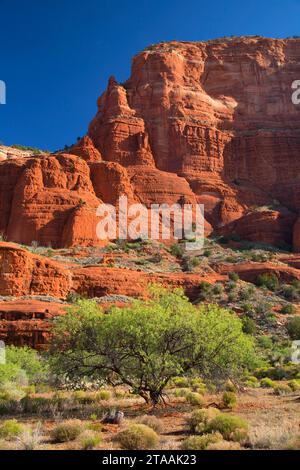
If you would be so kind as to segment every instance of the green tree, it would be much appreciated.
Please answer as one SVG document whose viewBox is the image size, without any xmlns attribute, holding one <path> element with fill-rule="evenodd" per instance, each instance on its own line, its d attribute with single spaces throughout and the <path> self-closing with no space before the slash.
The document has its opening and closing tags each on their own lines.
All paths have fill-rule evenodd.
<svg viewBox="0 0 300 470">
<path fill-rule="evenodd" d="M 28 347 L 22 347 L 8 346 L 5 348 L 6 360 L 6 364 L 0 364 L 0 383 L 11 382 L 17 382 L 20 380 L 27 380 L 31 383 L 38 382 L 46 379 L 47 375 L 47 364 L 36 351 Z"/>
<path fill-rule="evenodd" d="M 214 305 L 194 307 L 179 288 L 172 292 L 159 287 L 151 286 L 150 297 L 147 301 L 137 300 L 130 307 L 122 308 L 113 307 L 108 314 L 104 314 L 94 302 L 85 300 L 78 300 L 76 304 L 68 309 L 67 315 L 57 318 L 53 333 L 51 350 L 52 366 L 56 374 L 65 376 L 72 383 L 84 379 L 105 381 L 113 386 L 125 384 L 147 401 L 155 404 L 163 399 L 163 391 L 170 380 L 177 376 L 197 373 L 216 381 L 238 376 L 244 368 L 252 367 L 254 357 L 253 343 L 250 337 L 242 332 L 242 322 L 231 312 Z"/>
</svg>

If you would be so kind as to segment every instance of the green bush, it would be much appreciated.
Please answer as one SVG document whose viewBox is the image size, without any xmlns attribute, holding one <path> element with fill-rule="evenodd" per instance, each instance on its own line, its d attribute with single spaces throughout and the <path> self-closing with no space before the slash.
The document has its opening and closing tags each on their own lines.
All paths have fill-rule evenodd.
<svg viewBox="0 0 300 470">
<path fill-rule="evenodd" d="M 205 431 L 210 433 L 213 432 L 220 432 L 225 440 L 241 442 L 245 440 L 247 436 L 248 432 L 248 426 L 247 422 L 240 417 L 223 413 L 221 413 L 208 423 Z"/>
<path fill-rule="evenodd" d="M 83 450 L 91 450 L 95 447 L 99 445 L 102 440 L 101 436 L 100 434 L 90 430 L 86 430 L 80 434 L 80 443 Z"/>
<path fill-rule="evenodd" d="M 294 390 L 294 392 L 299 390 L 300 388 L 300 381 L 295 379 L 294 379 L 290 381 L 289 380 L 288 385 L 293 392 Z"/>
<path fill-rule="evenodd" d="M 257 377 L 253 376 L 249 376 L 245 381 L 245 385 L 248 387 L 253 388 L 257 388 L 261 385 L 260 384 L 258 380 Z"/>
<path fill-rule="evenodd" d="M 199 285 L 199 300 L 211 300 L 213 296 L 213 292 L 212 285 L 209 283 L 205 281 L 202 281 Z"/>
<path fill-rule="evenodd" d="M 280 294 L 286 299 L 290 301 L 299 301 L 300 299 L 300 289 L 298 283 L 294 283 L 291 285 L 286 285 L 281 286 Z"/>
<path fill-rule="evenodd" d="M 101 390 L 99 391 L 98 391 L 96 395 L 97 399 L 102 400 L 109 400 L 111 397 L 111 392 L 108 390 Z"/>
<path fill-rule="evenodd" d="M 177 388 L 179 389 L 175 389 L 174 393 L 175 397 L 185 397 L 190 393 L 190 389 L 188 388 Z"/>
<path fill-rule="evenodd" d="M 247 316 L 244 316 L 243 318 L 242 316 L 243 332 L 247 334 L 254 335 L 257 331 L 257 327 L 255 321 Z"/>
<path fill-rule="evenodd" d="M 79 436 L 82 431 L 82 424 L 80 420 L 74 420 L 69 420 L 61 423 L 57 425 L 52 429 L 51 434 L 52 439 L 56 442 L 60 442 L 60 443 L 74 440 Z"/>
<path fill-rule="evenodd" d="M 206 390 L 206 386 L 205 383 L 203 383 L 201 379 L 197 378 L 192 378 L 190 382 L 190 386 L 192 389 L 194 391 L 201 394 L 205 394 Z"/>
<path fill-rule="evenodd" d="M 189 380 L 187 378 L 183 377 L 175 377 L 173 380 L 173 384 L 174 382 L 175 386 L 182 388 L 188 388 L 190 384 Z"/>
<path fill-rule="evenodd" d="M 235 392 L 237 391 L 237 387 L 236 386 L 231 380 L 227 380 L 225 384 L 225 390 L 229 392 Z"/>
<path fill-rule="evenodd" d="M 16 381 L 16 371 L 19 375 L 23 371 L 26 377 L 30 383 L 34 383 L 43 380 L 47 379 L 47 374 L 48 368 L 46 362 L 42 360 L 38 353 L 34 350 L 27 347 L 23 347 L 7 346 L 5 351 L 6 353 L 6 364 L 0 365 L 0 382 L 10 380 Z M 11 368 L 12 374 L 12 378 L 5 377 L 4 371 Z"/>
<path fill-rule="evenodd" d="M 184 371 L 187 375 L 193 373 L 201 376 L 204 372 L 212 382 L 223 376 L 237 377 L 246 369 L 252 368 L 256 361 L 253 339 L 242 332 L 242 322 L 231 312 L 216 305 L 203 305 L 196 307 L 190 303 L 181 290 L 177 289 L 172 292 L 160 287 L 151 287 L 148 301 L 138 300 L 124 308 L 112 307 L 109 316 L 100 311 L 96 302 L 81 300 L 71 307 L 66 315 L 56 317 L 52 338 L 51 350 L 53 371 L 57 376 L 62 375 L 67 378 L 69 384 L 74 386 L 88 376 L 90 381 L 110 380 L 112 375 L 117 384 L 130 383 L 130 389 L 154 405 L 162 400 L 164 390 L 174 377 L 180 376 Z M 73 354 L 65 354 L 66 350 L 71 350 Z M 222 348 L 220 348 L 220 338 L 222 338 Z"/>
<path fill-rule="evenodd" d="M 219 414 L 221 412 L 216 408 L 215 408 L 209 407 L 211 408 L 203 409 L 198 409 L 193 412 L 187 420 L 190 431 L 193 433 L 201 434 L 204 430 L 209 422 Z"/>
<path fill-rule="evenodd" d="M 287 315 L 295 314 L 297 310 L 295 306 L 292 304 L 287 304 L 283 306 L 282 307 L 280 311 L 281 314 L 289 314 Z"/>
<path fill-rule="evenodd" d="M 5 382 L 0 384 L 0 399 L 6 401 L 15 401 L 17 402 L 21 400 L 25 395 L 25 391 L 18 385 L 12 382 Z"/>
<path fill-rule="evenodd" d="M 0 416 L 7 415 L 9 415 L 15 413 L 19 406 L 19 402 L 14 400 L 9 400 L 1 399 L 0 397 Z"/>
<path fill-rule="evenodd" d="M 186 401 L 190 404 L 194 406 L 200 405 L 201 407 L 204 403 L 203 398 L 201 394 L 193 392 L 189 392 L 186 396 Z"/>
<path fill-rule="evenodd" d="M 178 243 L 173 245 L 172 245 L 170 249 L 170 253 L 175 257 L 180 258 L 183 256 L 184 251 L 183 247 L 179 244 Z"/>
<path fill-rule="evenodd" d="M 272 291 L 276 291 L 279 287 L 279 282 L 278 278 L 275 274 L 271 273 L 264 273 L 259 275 L 258 274 L 257 280 L 256 282 L 258 286 L 262 287 L 266 287 L 268 289 Z"/>
<path fill-rule="evenodd" d="M 236 282 L 239 280 L 239 276 L 238 273 L 234 272 L 230 272 L 229 274 L 228 272 L 228 276 L 231 281 Z"/>
<path fill-rule="evenodd" d="M 296 317 L 295 315 L 288 323 L 287 326 L 287 330 L 289 335 L 292 340 L 299 340 L 300 338 L 300 317 Z"/>
<path fill-rule="evenodd" d="M 272 380 L 270 378 L 266 377 L 267 378 L 263 378 L 260 382 L 261 387 L 264 388 L 274 388 L 276 385 L 276 383 Z"/>
<path fill-rule="evenodd" d="M 11 419 L 3 422 L 4 423 L 0 425 L 0 438 L 3 438 L 8 440 L 13 439 L 20 435 L 24 430 L 24 426 L 15 419 Z"/>
<path fill-rule="evenodd" d="M 128 450 L 142 450 L 155 449 L 158 444 L 158 436 L 154 430 L 147 426 L 143 424 L 132 424 L 127 428 L 117 434 L 116 439 L 120 444 L 123 449 Z"/>
<path fill-rule="evenodd" d="M 236 406 L 237 402 L 237 397 L 235 393 L 230 391 L 225 391 L 222 396 L 222 404 L 224 408 L 232 409 Z"/>
<path fill-rule="evenodd" d="M 274 387 L 274 394 L 279 396 L 283 395 L 287 395 L 288 394 L 292 391 L 288 384 L 279 384 Z"/>
<path fill-rule="evenodd" d="M 223 440 L 222 434 L 216 432 L 216 433 L 205 434 L 201 436 L 191 436 L 187 438 L 182 442 L 181 446 L 182 450 L 188 450 L 197 451 L 206 450 L 209 445 L 217 443 Z"/>
<path fill-rule="evenodd" d="M 219 296 L 223 294 L 224 290 L 224 288 L 222 284 L 218 283 L 216 283 L 212 288 L 212 292 L 215 296 Z"/>
</svg>

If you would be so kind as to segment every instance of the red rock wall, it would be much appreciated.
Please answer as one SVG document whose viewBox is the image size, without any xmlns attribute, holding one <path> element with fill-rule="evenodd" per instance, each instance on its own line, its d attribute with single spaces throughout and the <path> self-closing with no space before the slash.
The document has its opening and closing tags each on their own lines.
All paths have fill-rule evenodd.
<svg viewBox="0 0 300 470">
<path fill-rule="evenodd" d="M 95 218 L 90 214 L 101 201 L 114 203 L 120 194 L 127 194 L 131 201 L 174 203 L 183 198 L 204 203 L 206 220 L 215 230 L 236 227 L 243 238 L 271 243 L 292 242 L 294 223 L 300 207 L 300 187 L 298 177 L 300 170 L 300 111 L 291 101 L 291 83 L 300 77 L 300 39 L 276 40 L 252 37 L 199 42 L 170 42 L 154 46 L 134 57 L 130 78 L 121 86 L 113 77 L 109 81 L 107 89 L 98 100 L 98 112 L 90 124 L 88 134 L 73 146 L 67 154 L 0 161 L 0 231 L 10 240 L 28 244 L 35 240 L 44 245 L 51 243 L 54 247 L 76 244 L 97 244 L 94 234 Z M 263 211 L 249 230 L 249 209 L 253 206 L 268 206 L 279 213 L 278 219 L 284 219 L 284 224 L 277 223 L 274 238 L 270 226 L 273 215 Z M 294 227 L 294 248 L 299 251 L 299 229 Z M 88 228 L 82 229 L 78 215 L 83 216 Z M 84 202 L 85 210 L 80 209 Z"/>
</svg>

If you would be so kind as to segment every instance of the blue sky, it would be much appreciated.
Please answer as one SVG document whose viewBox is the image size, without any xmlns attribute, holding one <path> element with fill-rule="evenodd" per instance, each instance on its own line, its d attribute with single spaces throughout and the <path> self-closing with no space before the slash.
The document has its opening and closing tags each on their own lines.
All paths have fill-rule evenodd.
<svg viewBox="0 0 300 470">
<path fill-rule="evenodd" d="M 0 105 L 0 141 L 9 144 L 17 143 L 53 150 L 75 141 L 77 136 L 85 134 L 88 124 L 96 111 L 96 99 L 105 89 L 108 77 L 113 74 L 120 82 L 129 77 L 132 56 L 150 44 L 167 40 L 202 40 L 229 35 L 262 35 L 270 37 L 285 37 L 300 34 L 300 0 L 252 0 L 248 2 L 233 0 L 202 1 L 198 0 L 135 0 L 129 1 L 81 0 L 0 0 L 0 79 L 7 83 L 7 105 Z"/>
</svg>

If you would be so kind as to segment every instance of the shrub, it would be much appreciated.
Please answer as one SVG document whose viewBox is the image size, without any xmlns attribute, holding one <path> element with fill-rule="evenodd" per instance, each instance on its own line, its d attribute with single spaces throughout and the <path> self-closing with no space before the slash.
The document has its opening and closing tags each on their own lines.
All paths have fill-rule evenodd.
<svg viewBox="0 0 300 470">
<path fill-rule="evenodd" d="M 22 448 L 29 451 L 35 450 L 39 443 L 40 443 L 42 431 L 41 433 L 41 423 L 38 423 L 36 427 L 34 429 L 28 428 L 24 429 L 24 431 L 18 436 L 18 440 Z"/>
<path fill-rule="evenodd" d="M 212 297 L 212 293 L 213 293 L 211 284 L 205 281 L 202 281 L 199 286 L 199 299 L 202 300 L 210 300 Z"/>
<path fill-rule="evenodd" d="M 90 430 L 85 430 L 80 436 L 80 443 L 83 450 L 91 450 L 98 445 L 99 445 L 102 439 L 100 434 Z"/>
<path fill-rule="evenodd" d="M 237 390 L 237 388 L 234 383 L 230 380 L 228 380 L 225 384 L 225 390 L 229 392 L 236 392 Z"/>
<path fill-rule="evenodd" d="M 215 305 L 204 305 L 196 307 L 190 303 L 181 290 L 170 291 L 159 287 L 151 287 L 148 301 L 138 300 L 124 308 L 112 307 L 108 316 L 101 312 L 96 302 L 81 300 L 75 305 L 69 308 L 69 314 L 57 317 L 53 330 L 53 340 L 51 348 L 53 370 L 57 375 L 62 374 L 68 379 L 69 384 L 76 384 L 88 375 L 90 381 L 110 379 L 118 383 L 126 384 L 148 402 L 155 404 L 162 400 L 163 392 L 173 378 L 178 376 L 185 370 L 186 374 L 193 372 L 201 376 L 204 372 L 212 381 L 223 376 L 237 376 L 246 368 L 252 367 L 256 360 L 253 340 L 242 332 L 241 321 L 232 313 Z M 64 354 L 65 349 L 71 350 L 72 354 Z M 222 348 L 220 348 L 220 338 L 222 338 Z"/>
<path fill-rule="evenodd" d="M 188 388 L 177 388 L 179 389 L 175 389 L 174 395 L 176 396 L 174 397 L 185 397 L 190 393 L 190 389 Z"/>
<path fill-rule="evenodd" d="M 237 442 L 235 442 L 222 440 L 217 442 L 209 444 L 207 448 L 207 450 L 211 450 L 211 451 L 215 450 L 224 451 L 226 450 L 231 451 L 240 450 L 242 449 L 241 445 Z"/>
<path fill-rule="evenodd" d="M 245 316 L 242 318 L 243 330 L 244 333 L 254 335 L 257 331 L 257 327 L 255 321 L 247 316 Z"/>
<path fill-rule="evenodd" d="M 287 304 L 283 306 L 282 307 L 280 311 L 281 314 L 289 314 L 287 315 L 295 314 L 297 310 L 295 306 L 292 304 Z"/>
<path fill-rule="evenodd" d="M 296 391 L 300 389 L 300 381 L 294 379 L 294 380 L 289 381 L 288 384 L 288 385 L 292 391 Z"/>
<path fill-rule="evenodd" d="M 183 251 L 184 253 L 183 247 L 179 244 L 175 244 L 171 246 L 170 250 L 171 254 L 175 257 L 180 258 L 183 256 Z"/>
<path fill-rule="evenodd" d="M 143 424 L 132 424 L 127 428 L 117 434 L 116 438 L 119 443 L 123 449 L 130 450 L 141 450 L 154 449 L 158 444 L 158 436 L 154 430 L 147 426 Z"/>
<path fill-rule="evenodd" d="M 2 425 L 0 425 L 0 437 L 6 439 L 10 439 L 15 438 L 20 435 L 23 431 L 24 430 L 24 426 L 15 419 L 12 419 L 4 421 Z"/>
<path fill-rule="evenodd" d="M 42 413 L 46 411 L 50 408 L 51 403 L 51 399 L 44 397 L 35 397 L 25 396 L 20 402 L 25 413 L 29 413 L 38 414 Z"/>
<path fill-rule="evenodd" d="M 183 377 L 176 377 L 173 379 L 173 383 L 178 387 L 183 388 L 188 388 L 189 386 L 189 380 L 187 378 Z"/>
<path fill-rule="evenodd" d="M 57 442 L 66 442 L 74 440 L 79 436 L 82 430 L 82 425 L 80 420 L 69 420 L 55 426 L 51 432 L 51 436 L 54 441 Z"/>
<path fill-rule="evenodd" d="M 265 287 L 270 290 L 273 291 L 277 290 L 279 286 L 279 282 L 277 277 L 275 274 L 271 273 L 264 273 L 259 275 L 258 274 L 257 280 L 256 282 L 258 286 L 263 287 Z"/>
<path fill-rule="evenodd" d="M 91 404 L 97 401 L 96 395 L 92 393 L 88 393 L 84 391 L 80 390 L 73 392 L 73 397 L 79 404 L 86 405 Z"/>
<path fill-rule="evenodd" d="M 206 450 L 209 445 L 217 443 L 223 440 L 222 434 L 218 433 L 211 433 L 209 434 L 205 434 L 201 436 L 191 436 L 185 439 L 182 443 L 181 448 L 184 450 L 190 450 L 197 451 Z"/>
<path fill-rule="evenodd" d="M 237 397 L 235 393 L 234 392 L 226 391 L 223 394 L 222 399 L 222 403 L 223 407 L 230 409 L 232 409 L 236 406 L 237 402 Z"/>
<path fill-rule="evenodd" d="M 201 379 L 197 378 L 195 378 L 190 381 L 190 385 L 193 391 L 197 391 L 196 392 L 201 394 L 205 394 L 206 390 L 206 386 L 205 383 L 203 383 Z"/>
<path fill-rule="evenodd" d="M 25 393 L 23 389 L 19 386 L 14 383 L 10 382 L 5 382 L 1 384 L 0 385 L 0 398 L 1 400 L 12 401 L 20 401 L 25 395 Z"/>
<path fill-rule="evenodd" d="M 194 266 L 194 268 L 200 265 L 200 259 L 196 257 L 193 257 L 190 262 L 193 268 Z"/>
<path fill-rule="evenodd" d="M 239 280 L 239 276 L 238 273 L 234 272 L 230 272 L 229 274 L 228 272 L 228 276 L 231 281 L 236 282 Z"/>
<path fill-rule="evenodd" d="M 199 434 L 203 432 L 208 423 L 220 413 L 220 411 L 216 408 L 215 408 L 209 407 L 211 408 L 203 409 L 199 409 L 194 411 L 188 419 L 188 424 L 189 428 L 192 433 L 197 433 Z"/>
<path fill-rule="evenodd" d="M 270 378 L 266 377 L 267 378 L 263 378 L 260 382 L 261 387 L 266 388 L 274 388 L 275 385 L 276 387 L 276 383 L 272 380 Z"/>
<path fill-rule="evenodd" d="M 6 353 L 6 364 L 0 365 L 0 377 L 4 380 L 4 374 L 2 373 L 2 369 L 4 370 L 13 367 L 15 371 L 24 372 L 26 378 L 31 382 L 36 382 L 46 378 L 47 374 L 47 366 L 46 362 L 41 360 L 41 358 L 36 351 L 27 347 L 23 347 L 7 346 L 5 351 Z M 13 380 L 15 373 L 14 371 L 12 378 L 7 380 Z"/>
<path fill-rule="evenodd" d="M 101 390 L 99 391 L 98 391 L 96 395 L 97 399 L 102 400 L 109 400 L 111 397 L 111 392 L 108 390 Z"/>
<path fill-rule="evenodd" d="M 2 415 L 13 414 L 19 407 L 19 402 L 14 400 L 5 400 L 0 398 L 0 416 Z"/>
<path fill-rule="evenodd" d="M 298 317 L 294 316 L 288 323 L 287 326 L 287 330 L 289 335 L 292 340 L 299 340 L 300 338 L 300 317 Z"/>
<path fill-rule="evenodd" d="M 253 376 L 249 376 L 245 381 L 245 385 L 248 387 L 252 388 L 256 388 L 260 386 L 260 384 L 257 378 L 258 377 Z"/>
<path fill-rule="evenodd" d="M 283 395 L 287 395 L 287 394 L 291 393 L 291 388 L 286 384 L 279 384 L 274 387 L 274 394 L 279 396 Z"/>
<path fill-rule="evenodd" d="M 245 440 L 247 436 L 248 430 L 248 425 L 246 421 L 241 418 L 237 416 L 221 413 L 208 423 L 206 428 L 206 432 L 220 432 L 225 440 L 241 442 Z"/>
<path fill-rule="evenodd" d="M 139 424 L 142 424 L 147 426 L 155 431 L 155 432 L 160 433 L 162 429 L 162 423 L 156 416 L 152 415 L 144 415 L 146 416 L 142 416 L 139 420 Z"/>
<path fill-rule="evenodd" d="M 198 393 L 193 392 L 189 392 L 186 396 L 186 401 L 190 404 L 194 406 L 198 405 L 202 406 L 204 402 L 203 399 L 202 395 Z"/>
<path fill-rule="evenodd" d="M 224 288 L 222 284 L 218 283 L 216 283 L 212 288 L 212 293 L 216 296 L 222 295 L 224 291 Z"/>
</svg>

